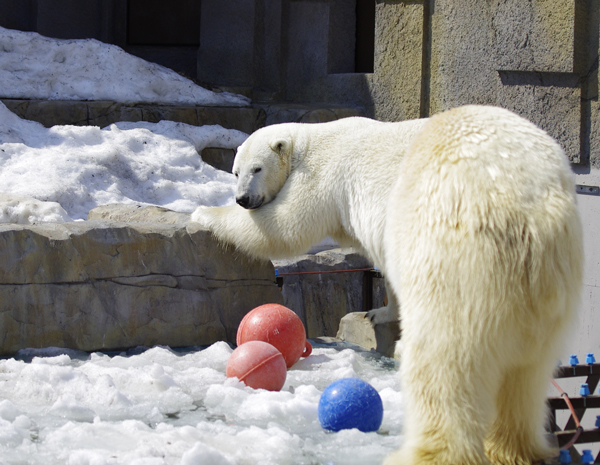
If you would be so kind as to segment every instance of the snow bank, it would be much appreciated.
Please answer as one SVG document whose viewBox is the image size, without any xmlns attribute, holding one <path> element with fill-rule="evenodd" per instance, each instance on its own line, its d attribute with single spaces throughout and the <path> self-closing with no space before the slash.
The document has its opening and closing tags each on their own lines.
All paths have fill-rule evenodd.
<svg viewBox="0 0 600 465">
<path fill-rule="evenodd" d="M 180 212 L 191 212 L 199 205 L 215 206 L 233 204 L 235 179 L 231 174 L 218 170 L 203 162 L 199 153 L 205 147 L 237 148 L 247 137 L 245 133 L 216 126 L 197 127 L 169 121 L 154 123 L 118 123 L 103 129 L 89 126 L 55 126 L 48 129 L 35 122 L 20 119 L 0 103 L 0 191 L 7 195 L 0 197 L 0 222 L 29 223 L 47 221 L 67 220 L 65 213 L 72 219 L 86 219 L 88 211 L 99 205 L 118 203 L 162 206 Z M 29 197 L 45 202 L 55 202 L 60 205 L 43 205 L 33 200 L 21 199 L 20 205 L 16 205 L 14 196 Z"/>
<path fill-rule="evenodd" d="M 118 47 L 92 39 L 78 40 L 62 40 L 45 37 L 33 32 L 23 32 L 0 27 L 0 98 L 15 98 L 59 100 L 111 100 L 119 102 L 150 102 L 154 103 L 232 106 L 247 106 L 250 100 L 240 95 L 225 92 L 216 93 L 200 87 L 172 70 L 131 55 Z"/>
<path fill-rule="evenodd" d="M 234 379 L 225 379 L 225 367 L 232 348 L 222 341 L 206 349 L 177 353 L 167 348 L 156 347 L 146 351 L 112 356 L 100 353 L 87 354 L 66 349 L 26 349 L 15 358 L 0 361 L 0 464 L 28 463 L 32 465 L 95 464 L 132 465 L 197 464 L 260 465 L 312 464 L 361 465 L 379 464 L 387 453 L 398 447 L 402 418 L 402 401 L 396 367 L 390 359 L 377 359 L 368 353 L 317 347 L 310 356 L 291 367 L 281 393 L 248 388 Z M 356 429 L 327 434 L 318 424 L 317 409 L 319 398 L 325 387 L 335 380 L 347 376 L 357 376 L 372 384 L 380 393 L 384 406 L 383 425 L 378 433 L 362 433 Z"/>
<path fill-rule="evenodd" d="M 57 202 L 44 202 L 28 197 L 7 194 L 0 192 L 0 223 L 33 224 L 43 222 L 69 222 L 73 220 L 64 209 Z"/>
</svg>

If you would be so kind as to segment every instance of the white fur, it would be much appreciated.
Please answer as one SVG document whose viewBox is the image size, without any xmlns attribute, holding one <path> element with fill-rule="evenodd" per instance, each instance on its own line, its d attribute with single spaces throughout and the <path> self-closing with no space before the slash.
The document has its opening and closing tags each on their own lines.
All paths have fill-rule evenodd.
<svg viewBox="0 0 600 465">
<path fill-rule="evenodd" d="M 562 340 L 577 305 L 582 274 L 581 230 L 575 202 L 573 177 L 563 151 L 548 135 L 523 119 L 500 108 L 468 106 L 446 112 L 427 120 L 385 123 L 355 117 L 325 124 L 285 124 L 257 130 L 239 149 L 234 168 L 239 177 L 238 196 L 249 196 L 251 210 L 239 207 L 199 208 L 191 218 L 212 230 L 216 237 L 255 256 L 271 258 L 298 255 L 328 235 L 342 243 L 357 246 L 383 271 L 392 291 L 402 302 L 403 349 L 402 376 L 406 402 L 406 440 L 402 449 L 388 458 L 386 464 L 525 464 L 548 456 L 551 452 L 542 437 L 546 387 Z M 375 320 L 389 318 L 389 309 L 370 315 Z"/>
<path fill-rule="evenodd" d="M 385 223 L 387 199 L 392 186 L 397 178 L 397 170 L 409 144 L 426 121 L 419 120 L 396 123 L 384 123 L 365 118 L 354 117 L 321 124 L 289 123 L 265 127 L 255 132 L 239 147 L 232 171 L 239 177 L 236 198 L 247 194 L 259 208 L 247 209 L 236 206 L 214 208 L 200 207 L 192 214 L 192 220 L 200 223 L 210 229 L 220 241 L 231 244 L 253 256 L 270 259 L 295 256 L 304 253 L 314 244 L 329 236 L 344 246 L 353 246 L 368 256 L 380 270 L 384 270 L 383 236 Z M 389 304 L 369 316 L 374 323 L 398 320 L 398 310 L 390 287 L 388 294 Z"/>
<path fill-rule="evenodd" d="M 383 238 L 387 199 L 392 186 L 397 178 L 397 170 L 408 145 L 423 125 L 424 120 L 395 123 L 384 123 L 364 118 L 355 117 L 322 124 L 289 123 L 265 127 L 252 134 L 238 149 L 233 169 L 238 176 L 237 196 L 244 194 L 257 198 L 265 197 L 259 209 L 244 209 L 237 206 L 214 208 L 199 208 L 192 214 L 192 220 L 208 226 L 220 240 L 233 244 L 251 255 L 268 259 L 288 257 L 304 253 L 313 245 L 329 235 L 344 245 L 353 245 L 364 250 L 379 268 L 384 268 Z M 253 174 L 257 167 L 262 169 L 259 173 Z M 280 141 L 287 141 L 280 149 Z"/>
<path fill-rule="evenodd" d="M 401 165 L 400 176 L 391 193 L 385 237 L 388 278 L 402 301 L 403 346 L 401 371 L 405 395 L 406 430 L 404 447 L 387 459 L 386 464 L 511 464 L 528 465 L 553 454 L 543 437 L 546 390 L 566 332 L 575 318 L 582 278 L 582 240 L 572 173 L 562 150 L 546 133 L 512 113 L 498 108 L 467 106 L 433 116 L 414 143 Z"/>
</svg>

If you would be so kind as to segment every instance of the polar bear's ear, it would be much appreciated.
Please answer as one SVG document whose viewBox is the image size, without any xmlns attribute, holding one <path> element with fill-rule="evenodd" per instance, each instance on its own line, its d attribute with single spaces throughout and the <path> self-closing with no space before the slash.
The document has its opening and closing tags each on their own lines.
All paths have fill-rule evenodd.
<svg viewBox="0 0 600 465">
<path fill-rule="evenodd" d="M 278 138 L 273 140 L 270 144 L 271 149 L 281 155 L 286 155 L 290 153 L 292 148 L 292 143 L 291 139 L 283 138 Z"/>
</svg>

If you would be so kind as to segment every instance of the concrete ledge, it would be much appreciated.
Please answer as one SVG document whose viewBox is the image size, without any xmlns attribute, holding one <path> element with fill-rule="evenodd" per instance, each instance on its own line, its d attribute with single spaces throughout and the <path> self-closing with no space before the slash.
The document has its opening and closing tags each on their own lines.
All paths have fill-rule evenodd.
<svg viewBox="0 0 600 465">
<path fill-rule="evenodd" d="M 121 121 L 137 122 L 142 121 L 155 123 L 164 120 L 169 120 L 197 126 L 217 124 L 228 129 L 236 129 L 249 134 L 266 125 L 288 122 L 304 122 L 308 123 L 325 122 L 351 116 L 364 116 L 364 109 L 328 104 L 311 104 L 307 105 L 279 103 L 256 104 L 251 107 L 180 106 L 149 104 L 128 104 L 108 101 L 33 100 L 11 99 L 0 99 L 12 112 L 25 119 L 39 122 L 48 128 L 54 125 L 87 125 L 103 127 Z"/>
<path fill-rule="evenodd" d="M 250 134 L 265 124 L 266 115 L 263 109 L 247 107 L 215 107 L 177 106 L 146 104 L 127 104 L 110 101 L 73 101 L 0 99 L 13 112 L 22 118 L 38 122 L 47 127 L 55 125 L 87 125 L 103 127 L 121 121 L 128 121 L 132 122 L 145 121 L 155 123 L 165 119 L 197 126 L 218 124 L 227 129 L 236 129 Z"/>
<path fill-rule="evenodd" d="M 168 345 L 173 347 L 210 344 L 219 340 L 234 342 L 238 324 L 245 314 L 254 307 L 269 302 L 282 303 L 282 296 L 274 281 L 273 265 L 266 261 L 255 261 L 222 249 L 212 238 L 209 232 L 189 224 L 121 223 L 103 220 L 85 222 L 28 226 L 0 224 L 0 355 L 11 355 L 21 348 L 56 346 L 88 351 L 119 349 L 138 346 Z"/>
<path fill-rule="evenodd" d="M 347 117 L 360 116 L 366 116 L 365 110 L 361 108 L 341 105 L 327 104 L 309 104 L 287 103 L 256 103 L 255 106 L 263 109 L 266 115 L 265 125 L 276 124 L 290 122 L 313 123 L 319 123 L 333 121 Z"/>
</svg>

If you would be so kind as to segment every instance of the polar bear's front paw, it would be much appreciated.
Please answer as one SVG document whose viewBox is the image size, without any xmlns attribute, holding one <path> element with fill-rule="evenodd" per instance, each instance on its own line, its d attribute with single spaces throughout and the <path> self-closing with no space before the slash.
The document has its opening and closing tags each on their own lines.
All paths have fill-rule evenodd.
<svg viewBox="0 0 600 465">
<path fill-rule="evenodd" d="M 371 310 L 366 313 L 365 318 L 369 319 L 372 325 L 383 324 L 387 323 L 396 322 L 399 320 L 398 312 L 396 307 L 386 306 Z"/>
<path fill-rule="evenodd" d="M 212 222 L 212 214 L 210 213 L 211 207 L 201 206 L 196 208 L 196 210 L 191 214 L 190 221 L 197 223 L 209 230 Z"/>
</svg>

